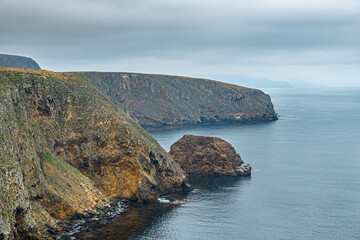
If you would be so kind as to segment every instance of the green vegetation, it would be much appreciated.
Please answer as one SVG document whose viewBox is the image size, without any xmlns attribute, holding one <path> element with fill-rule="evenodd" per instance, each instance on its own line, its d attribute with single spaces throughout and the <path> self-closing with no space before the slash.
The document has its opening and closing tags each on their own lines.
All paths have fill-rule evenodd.
<svg viewBox="0 0 360 240">
<path fill-rule="evenodd" d="M 14 218 L 14 215 L 12 211 L 5 211 L 7 212 L 0 211 L 0 217 L 7 218 L 11 219 L 9 220 L 14 220 L 15 216 Z"/>
<path fill-rule="evenodd" d="M 0 142 L 0 209 L 0 223 L 16 232 L 11 213 L 19 206 L 26 208 L 30 206 L 35 208 L 25 213 L 25 225 L 31 223 L 43 229 L 46 235 L 46 224 L 53 218 L 67 218 L 75 211 L 80 212 L 93 208 L 97 204 L 106 204 L 102 193 L 121 197 L 126 191 L 127 197 L 134 199 L 152 199 L 161 191 L 168 191 L 184 177 L 183 172 L 172 165 L 173 161 L 155 140 L 144 130 L 94 87 L 82 78 L 71 75 L 41 71 L 16 69 L 6 70 L 0 67 Z M 150 179 L 161 188 L 143 195 L 137 189 L 150 189 L 149 186 L 140 186 L 136 184 L 151 184 L 147 181 L 140 181 L 147 177 L 142 171 L 142 164 L 148 164 L 150 150 L 170 163 L 152 169 Z M 129 181 L 119 186 L 110 185 L 117 181 Z M 86 161 L 91 158 L 92 162 L 95 166 L 87 166 Z M 31 225 L 18 227 L 22 229 L 35 228 Z M 124 186 L 130 189 L 117 190 Z M 126 174 L 126 178 L 119 178 Z"/>
<path fill-rule="evenodd" d="M 48 154 L 44 156 L 45 160 L 52 164 L 55 164 L 55 161 L 54 161 L 51 153 L 48 153 Z"/>
</svg>

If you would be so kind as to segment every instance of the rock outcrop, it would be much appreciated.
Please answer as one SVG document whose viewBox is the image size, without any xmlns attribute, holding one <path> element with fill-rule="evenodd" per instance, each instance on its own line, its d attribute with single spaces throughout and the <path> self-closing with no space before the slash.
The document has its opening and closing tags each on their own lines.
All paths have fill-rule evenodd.
<svg viewBox="0 0 360 240">
<path fill-rule="evenodd" d="M 238 122 L 251 122 L 270 121 L 278 119 L 271 101 L 270 97 L 262 91 L 219 82 L 210 80 L 174 76 L 131 73 L 78 72 L 74 73 L 90 82 L 95 86 L 125 112 L 142 126 L 146 128 L 177 127 L 204 124 L 216 124 Z"/>
<path fill-rule="evenodd" d="M 171 146 L 170 154 L 182 167 L 187 174 L 204 175 L 245 176 L 251 175 L 251 166 L 243 162 L 241 158 L 232 145 L 222 139 L 214 137 L 208 137 L 189 135 L 185 135 Z"/>
<path fill-rule="evenodd" d="M 27 57 L 11 55 L 0 54 L 0 66 L 15 67 L 19 68 L 32 69 L 36 69 L 40 70 L 40 66 L 32 59 Z"/>
<path fill-rule="evenodd" d="M 94 87 L 82 78 L 70 74 L 49 72 L 40 70 L 29 70 L 5 67 L 0 67 L 0 239 L 37 239 L 52 235 L 59 229 L 61 222 L 76 213 L 84 213 L 108 204 L 110 198 L 116 197 L 144 201 L 155 201 L 160 194 L 180 190 L 186 185 L 186 177 L 182 169 L 160 145 L 157 141 L 124 113 Z"/>
</svg>

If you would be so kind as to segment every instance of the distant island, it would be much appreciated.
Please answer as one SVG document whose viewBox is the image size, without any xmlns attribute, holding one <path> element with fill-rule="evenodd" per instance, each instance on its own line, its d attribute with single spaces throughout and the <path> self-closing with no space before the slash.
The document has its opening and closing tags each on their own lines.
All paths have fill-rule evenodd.
<svg viewBox="0 0 360 240">
<path fill-rule="evenodd" d="M 261 89 L 268 88 L 293 88 L 293 85 L 286 81 L 275 80 L 271 79 L 255 77 L 253 77 L 242 75 L 232 75 L 224 74 L 218 75 L 220 74 L 215 74 L 214 73 L 213 78 L 218 79 L 222 79 L 226 82 L 234 84 L 251 88 L 257 88 Z"/>
<path fill-rule="evenodd" d="M 255 79 L 241 79 L 237 81 L 237 84 L 253 88 L 292 88 L 293 86 L 289 83 L 285 81 L 278 81 L 263 79 L 257 79 L 253 78 Z"/>
<path fill-rule="evenodd" d="M 21 68 L 32 69 L 41 69 L 39 65 L 32 59 L 27 57 L 12 55 L 0 54 L 0 66 L 4 66 Z"/>
</svg>

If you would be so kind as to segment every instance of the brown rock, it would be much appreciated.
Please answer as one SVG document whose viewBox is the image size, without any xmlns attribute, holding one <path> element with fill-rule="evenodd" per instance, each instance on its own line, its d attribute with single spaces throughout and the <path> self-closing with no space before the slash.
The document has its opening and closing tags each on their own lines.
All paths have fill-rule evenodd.
<svg viewBox="0 0 360 240">
<path fill-rule="evenodd" d="M 55 231 L 61 229 L 61 223 L 75 214 L 83 214 L 107 206 L 111 198 L 125 198 L 141 201 L 156 201 L 159 195 L 183 189 L 187 185 L 186 176 L 181 168 L 150 134 L 143 129 L 85 80 L 70 74 L 6 67 L 0 67 L 0 239 L 45 239 Z"/>
<path fill-rule="evenodd" d="M 185 135 L 171 146 L 170 154 L 182 167 L 188 174 L 209 175 L 218 175 L 241 176 L 247 176 L 251 175 L 251 166 L 243 162 L 239 154 L 237 153 L 232 145 L 222 139 L 214 137 L 208 137 L 189 135 Z"/>
</svg>

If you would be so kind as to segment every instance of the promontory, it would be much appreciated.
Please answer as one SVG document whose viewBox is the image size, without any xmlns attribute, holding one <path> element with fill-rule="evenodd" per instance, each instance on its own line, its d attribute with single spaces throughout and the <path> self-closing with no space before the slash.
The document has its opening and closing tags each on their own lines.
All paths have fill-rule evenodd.
<svg viewBox="0 0 360 240">
<path fill-rule="evenodd" d="M 76 72 L 75 74 L 90 82 L 132 118 L 145 128 L 178 127 L 182 126 L 212 124 L 231 123 L 236 122 L 240 123 L 270 121 L 278 119 L 269 95 L 266 94 L 260 90 L 242 87 L 211 80 L 174 76 L 149 74 L 110 72 Z"/>
<path fill-rule="evenodd" d="M 140 201 L 156 201 L 158 195 L 181 190 L 188 185 L 184 171 L 158 143 L 155 139 L 103 95 L 92 85 L 80 77 L 64 73 L 6 67 L 0 67 L 0 239 L 43 239 L 54 235 L 61 227 L 61 221 L 77 213 L 85 213 L 94 209 L 108 205 L 111 198 L 125 198 Z"/>
</svg>

